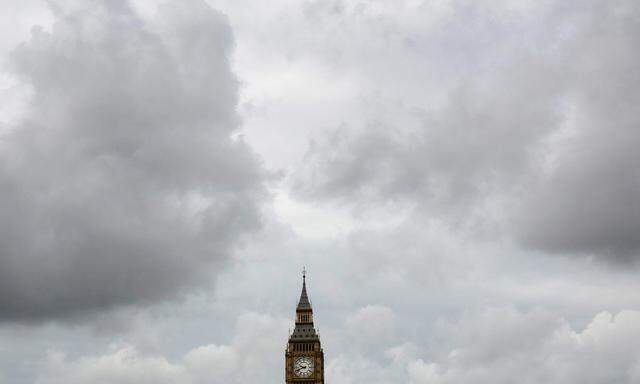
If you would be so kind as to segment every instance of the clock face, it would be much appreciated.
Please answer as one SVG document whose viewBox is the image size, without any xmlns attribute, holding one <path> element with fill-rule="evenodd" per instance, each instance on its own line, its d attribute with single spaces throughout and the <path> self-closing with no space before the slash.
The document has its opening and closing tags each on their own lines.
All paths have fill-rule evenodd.
<svg viewBox="0 0 640 384">
<path fill-rule="evenodd" d="M 298 377 L 306 378 L 311 376 L 313 372 L 314 366 L 314 362 L 312 358 L 308 357 L 298 357 L 294 362 L 293 366 L 294 374 Z"/>
</svg>

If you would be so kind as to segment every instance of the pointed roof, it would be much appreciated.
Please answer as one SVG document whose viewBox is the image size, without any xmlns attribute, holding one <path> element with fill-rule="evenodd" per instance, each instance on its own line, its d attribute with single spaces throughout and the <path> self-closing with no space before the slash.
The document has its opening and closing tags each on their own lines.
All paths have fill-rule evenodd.
<svg viewBox="0 0 640 384">
<path fill-rule="evenodd" d="M 296 310 L 311 310 L 311 305 L 309 300 L 308 297 L 306 289 L 306 270 L 303 269 L 303 285 L 301 294 L 299 302 L 297 306 Z"/>
<path fill-rule="evenodd" d="M 312 308 L 307 294 L 306 285 L 306 270 L 303 269 L 303 285 L 299 301 L 295 312 L 303 312 L 297 314 L 296 319 L 295 327 L 290 336 L 290 341 L 319 341 L 319 337 L 314 327 L 312 316 L 308 316 L 304 321 L 300 321 L 301 317 L 307 313 L 312 313 Z"/>
</svg>

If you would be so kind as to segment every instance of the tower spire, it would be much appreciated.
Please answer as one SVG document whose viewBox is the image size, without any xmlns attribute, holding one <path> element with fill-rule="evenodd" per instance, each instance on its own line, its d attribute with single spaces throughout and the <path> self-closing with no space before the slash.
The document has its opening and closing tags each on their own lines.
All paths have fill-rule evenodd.
<svg viewBox="0 0 640 384">
<path fill-rule="evenodd" d="M 303 268 L 303 285 L 301 294 L 299 302 L 297 306 L 297 310 L 302 310 L 311 309 L 311 305 L 309 301 L 306 289 L 306 268 Z"/>
</svg>

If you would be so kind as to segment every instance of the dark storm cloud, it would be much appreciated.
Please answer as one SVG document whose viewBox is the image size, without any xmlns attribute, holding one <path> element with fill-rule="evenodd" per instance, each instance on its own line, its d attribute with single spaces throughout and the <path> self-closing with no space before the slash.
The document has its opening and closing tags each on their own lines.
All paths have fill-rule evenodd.
<svg viewBox="0 0 640 384">
<path fill-rule="evenodd" d="M 557 144 L 556 155 L 551 165 L 552 170 L 538 183 L 519 216 L 519 236 L 526 245 L 544 250 L 562 252 L 595 253 L 621 261 L 640 258 L 640 109 L 640 55 L 634 47 L 640 43 L 640 8 L 636 2 L 616 2 L 613 7 L 605 3 L 600 4 L 577 23 L 579 33 L 567 48 L 566 57 L 571 63 L 571 88 L 565 91 L 566 100 L 571 109 L 565 122 L 568 137 Z"/>
<path fill-rule="evenodd" d="M 585 4 L 546 4 L 543 11 L 516 16 L 509 10 L 503 18 L 495 17 L 498 9 L 481 5 L 456 6 L 458 12 L 438 34 L 412 43 L 428 53 L 431 46 L 441 47 L 438 57 L 422 56 L 425 69 L 435 61 L 455 67 L 456 71 L 447 74 L 440 84 L 423 84 L 446 94 L 444 107 L 425 104 L 420 128 L 406 127 L 387 117 L 357 134 L 345 128 L 319 144 L 314 144 L 307 155 L 307 162 L 295 175 L 295 191 L 304 198 L 366 202 L 392 200 L 408 200 L 428 209 L 429 214 L 455 211 L 455 221 L 470 216 L 485 203 L 504 203 L 499 210 L 512 219 L 516 229 L 506 229 L 527 247 L 553 252 L 595 253 L 605 258 L 638 258 L 640 248 L 640 159 L 637 148 L 640 143 L 640 117 L 637 107 L 640 103 L 640 58 L 636 50 L 640 37 L 637 20 L 640 13 L 636 2 L 624 1 L 609 2 L 598 1 Z M 446 43 L 456 41 L 463 49 L 457 50 Z M 461 56 L 469 59 L 460 64 Z"/>
<path fill-rule="evenodd" d="M 56 19 L 50 33 L 35 27 L 30 40 L 15 50 L 10 61 L 11 69 L 33 87 L 33 97 L 26 118 L 0 140 L 0 318 L 35 318 L 128 303 L 144 303 L 175 296 L 185 289 L 211 278 L 242 235 L 260 226 L 259 202 L 264 195 L 261 169 L 253 154 L 243 142 L 229 137 L 239 123 L 235 112 L 238 84 L 228 65 L 233 41 L 227 19 L 200 1 L 177 2 L 162 6 L 153 25 L 143 22 L 125 1 L 95 1 L 53 7 Z"/>
</svg>

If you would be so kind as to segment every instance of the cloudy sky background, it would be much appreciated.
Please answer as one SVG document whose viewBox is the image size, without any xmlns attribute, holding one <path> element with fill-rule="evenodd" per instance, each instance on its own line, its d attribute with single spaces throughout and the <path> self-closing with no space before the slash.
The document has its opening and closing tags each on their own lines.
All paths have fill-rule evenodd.
<svg viewBox="0 0 640 384">
<path fill-rule="evenodd" d="M 0 383 L 282 383 L 283 351 L 299 291 L 302 265 L 309 269 L 309 290 L 325 351 L 327 383 L 640 383 L 640 52 L 640 5 L 633 1 L 278 1 L 258 2 L 223 0 L 153 1 L 1 0 L 0 37 Z"/>
</svg>

